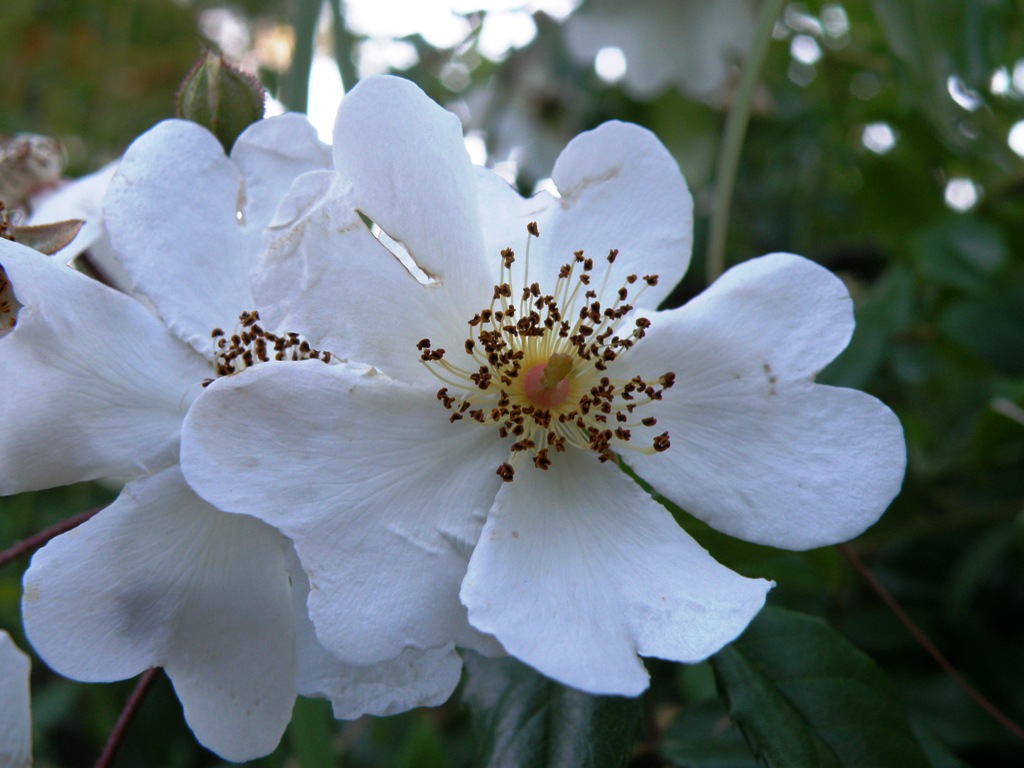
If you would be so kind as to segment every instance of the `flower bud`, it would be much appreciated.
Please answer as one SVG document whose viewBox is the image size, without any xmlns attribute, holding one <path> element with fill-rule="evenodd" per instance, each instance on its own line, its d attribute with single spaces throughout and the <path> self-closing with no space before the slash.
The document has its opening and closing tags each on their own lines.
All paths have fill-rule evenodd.
<svg viewBox="0 0 1024 768">
<path fill-rule="evenodd" d="M 263 87 L 254 77 L 227 63 L 222 55 L 209 51 L 203 54 L 183 81 L 178 94 L 177 111 L 179 117 L 198 123 L 213 132 L 228 153 L 238 136 L 250 125 L 263 117 L 266 93 Z"/>
</svg>

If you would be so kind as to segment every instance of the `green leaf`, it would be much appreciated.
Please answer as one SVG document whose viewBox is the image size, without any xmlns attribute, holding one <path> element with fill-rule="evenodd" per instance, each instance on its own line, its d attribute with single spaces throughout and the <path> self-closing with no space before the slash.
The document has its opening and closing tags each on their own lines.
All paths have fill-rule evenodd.
<svg viewBox="0 0 1024 768">
<path fill-rule="evenodd" d="M 297 697 L 288 731 L 291 745 L 298 768 L 313 768 L 331 765 L 335 758 L 333 740 L 336 724 L 331 712 L 330 705 L 326 700 Z"/>
<path fill-rule="evenodd" d="M 963 292 L 979 293 L 985 290 L 999 271 L 1008 261 L 1008 245 L 1002 231 L 991 224 L 970 218 L 957 217 L 944 219 L 922 231 L 913 241 L 912 251 L 922 276 L 929 282 L 945 285 Z"/>
<path fill-rule="evenodd" d="M 771 607 L 764 609 L 744 634 L 712 659 L 721 690 L 728 701 L 729 710 L 755 754 L 766 765 L 774 768 L 815 766 L 821 768 L 927 768 L 928 762 L 911 730 L 894 688 L 875 663 L 820 619 Z"/>
<path fill-rule="evenodd" d="M 945 336 L 1006 373 L 1017 375 L 1024 373 L 1024 335 L 1019 331 L 1024 325 L 1024 274 L 1017 273 L 1007 276 L 999 286 L 978 297 L 967 298 L 955 302 L 946 309 L 939 321 L 939 328 Z"/>
<path fill-rule="evenodd" d="M 466 655 L 467 682 L 464 693 L 478 738 L 479 766 L 534 768 L 569 766 L 576 768 L 609 768 L 623 766 L 630 757 L 642 714 L 642 702 L 638 699 L 590 695 L 558 684 L 511 658 L 493 660 L 471 653 Z"/>
<path fill-rule="evenodd" d="M 730 721 L 721 701 L 717 698 L 686 707 L 664 732 L 661 739 L 659 753 L 668 763 L 679 768 L 756 768 L 757 763 L 736 726 Z"/>
</svg>

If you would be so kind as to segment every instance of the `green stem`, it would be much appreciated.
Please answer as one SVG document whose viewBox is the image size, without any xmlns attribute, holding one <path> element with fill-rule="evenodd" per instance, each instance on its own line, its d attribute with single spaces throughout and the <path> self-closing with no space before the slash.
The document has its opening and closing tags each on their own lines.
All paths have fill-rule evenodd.
<svg viewBox="0 0 1024 768">
<path fill-rule="evenodd" d="M 289 110 L 297 112 L 306 112 L 308 105 L 309 82 L 314 50 L 316 28 L 323 0 L 298 0 L 294 22 L 295 38 L 295 45 L 289 70 L 283 81 L 280 96 L 281 100 Z"/>
<path fill-rule="evenodd" d="M 716 171 L 716 186 L 713 204 L 708 251 L 706 257 L 706 278 L 708 283 L 713 282 L 725 269 L 725 243 L 732 197 L 739 160 L 749 118 L 753 96 L 769 47 L 775 22 L 787 0 L 764 0 L 760 8 L 754 37 L 744 65 L 740 82 L 727 118 Z"/>
<path fill-rule="evenodd" d="M 351 91 L 358 81 L 358 73 L 353 56 L 358 38 L 349 31 L 346 25 L 341 0 L 330 0 L 335 56 L 345 91 Z"/>
</svg>

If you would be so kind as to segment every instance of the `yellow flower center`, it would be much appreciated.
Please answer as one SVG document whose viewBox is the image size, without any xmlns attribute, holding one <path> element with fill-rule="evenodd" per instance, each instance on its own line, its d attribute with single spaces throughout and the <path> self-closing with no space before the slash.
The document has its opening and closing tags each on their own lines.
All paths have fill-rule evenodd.
<svg viewBox="0 0 1024 768">
<path fill-rule="evenodd" d="M 657 424 L 655 417 L 635 418 L 634 409 L 662 398 L 662 393 L 674 384 L 675 376 L 671 371 L 649 381 L 640 376 L 625 379 L 606 376 L 607 367 L 642 339 L 651 322 L 642 317 L 627 323 L 634 306 L 626 302 L 631 286 L 641 281 L 641 290 L 657 284 L 657 275 L 628 276 L 609 307 L 600 303 L 617 250 L 608 253 L 604 281 L 599 292 L 589 287 L 595 264 L 579 250 L 571 262 L 560 268 L 554 292 L 545 295 L 537 282 L 529 282 L 528 243 L 524 275 L 514 291 L 511 269 L 516 257 L 510 248 L 503 251 L 500 281 L 494 288 L 490 305 L 468 320 L 470 331 L 463 348 L 470 361 L 462 367 L 449 361 L 444 348 L 434 348 L 428 338 L 418 342 L 422 362 L 447 385 L 436 393 L 452 423 L 468 418 L 481 424 L 497 427 L 500 438 L 511 437 L 510 459 L 496 470 L 503 480 L 511 481 L 523 456 L 532 455 L 533 466 L 546 471 L 552 464 L 552 453 L 565 451 L 567 443 L 594 451 L 602 462 L 612 458 L 616 450 L 627 448 L 648 453 L 670 448 L 668 432 L 634 441 L 634 430 L 642 436 Z M 531 239 L 540 235 L 535 222 L 527 226 Z"/>
</svg>

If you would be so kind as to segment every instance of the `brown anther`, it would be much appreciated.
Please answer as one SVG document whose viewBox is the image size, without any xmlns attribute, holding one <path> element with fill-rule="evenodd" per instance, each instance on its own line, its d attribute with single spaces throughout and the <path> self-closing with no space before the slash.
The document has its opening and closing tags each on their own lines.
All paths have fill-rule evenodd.
<svg viewBox="0 0 1024 768">
<path fill-rule="evenodd" d="M 514 477 L 514 469 L 509 463 L 503 463 L 497 468 L 496 474 L 505 482 L 512 482 Z"/>
<path fill-rule="evenodd" d="M 539 229 L 536 221 L 528 223 L 527 230 L 529 234 L 535 237 L 539 237 Z"/>
</svg>

